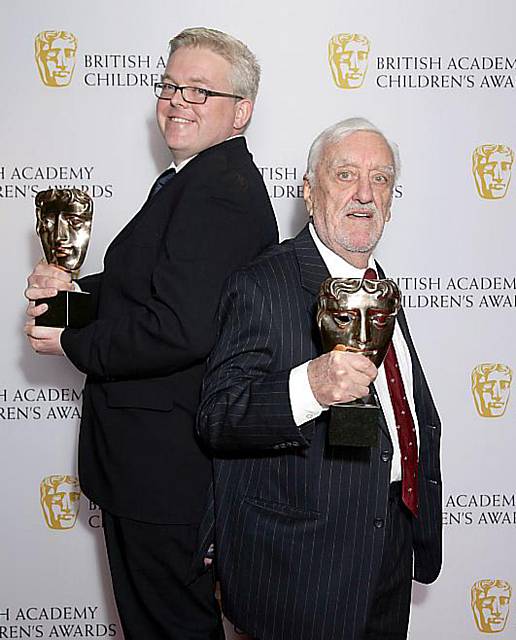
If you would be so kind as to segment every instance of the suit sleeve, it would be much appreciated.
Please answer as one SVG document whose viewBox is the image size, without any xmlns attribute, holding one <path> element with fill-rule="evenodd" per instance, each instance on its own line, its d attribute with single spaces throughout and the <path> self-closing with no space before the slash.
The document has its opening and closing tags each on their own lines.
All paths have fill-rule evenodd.
<svg viewBox="0 0 516 640">
<path fill-rule="evenodd" d="M 289 370 L 277 370 L 277 354 L 281 346 L 277 339 L 270 301 L 255 280 L 242 270 L 232 276 L 226 286 L 221 303 L 219 317 L 221 329 L 217 344 L 210 357 L 203 387 L 203 395 L 198 416 L 198 432 L 200 437 L 212 450 L 222 452 L 240 451 L 244 449 L 283 450 L 292 447 L 307 446 L 309 442 L 305 431 L 296 426 L 291 410 L 289 394 Z"/>
<path fill-rule="evenodd" d="M 168 375 L 205 360 L 215 341 L 216 328 L 215 317 L 223 282 L 233 270 L 254 258 L 265 245 L 275 239 L 276 232 L 274 220 L 258 214 L 248 202 L 248 192 L 238 188 L 228 189 L 226 184 L 192 184 L 185 189 L 171 216 L 158 249 L 146 296 L 130 307 L 129 313 L 112 314 L 78 330 L 65 329 L 61 341 L 65 352 L 78 369 L 90 375 L 109 380 L 146 378 Z M 137 262 L 137 255 L 128 257 Z"/>
<path fill-rule="evenodd" d="M 102 273 L 90 274 L 92 275 L 85 276 L 77 280 L 77 283 L 81 291 L 86 292 L 93 296 L 93 303 L 96 309 L 102 280 Z"/>
</svg>

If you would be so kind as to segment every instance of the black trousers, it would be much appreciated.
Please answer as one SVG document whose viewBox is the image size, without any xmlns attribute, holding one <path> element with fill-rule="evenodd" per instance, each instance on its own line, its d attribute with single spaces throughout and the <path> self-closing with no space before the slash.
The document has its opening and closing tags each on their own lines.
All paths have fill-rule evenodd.
<svg viewBox="0 0 516 640">
<path fill-rule="evenodd" d="M 377 587 L 368 616 L 364 640 L 405 640 L 407 636 L 410 608 L 413 567 L 413 559 L 411 521 L 412 515 L 402 502 L 401 495 L 401 482 L 391 483 L 389 498 L 389 504 L 383 558 Z"/>
<path fill-rule="evenodd" d="M 117 517 L 103 510 L 104 532 L 116 602 L 126 640 L 222 640 L 224 636 L 219 608 L 214 595 L 214 583 L 212 570 L 206 573 L 191 584 L 186 583 L 197 542 L 197 525 L 165 525 L 146 523 Z"/>
</svg>

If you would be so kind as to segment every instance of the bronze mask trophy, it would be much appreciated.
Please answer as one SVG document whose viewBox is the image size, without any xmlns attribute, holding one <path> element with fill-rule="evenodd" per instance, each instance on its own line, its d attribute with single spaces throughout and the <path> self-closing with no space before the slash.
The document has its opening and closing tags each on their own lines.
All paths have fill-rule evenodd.
<svg viewBox="0 0 516 640">
<path fill-rule="evenodd" d="M 36 232 L 40 238 L 47 263 L 71 273 L 72 279 L 76 277 L 85 257 L 90 237 L 93 212 L 93 201 L 88 194 L 78 189 L 50 189 L 38 192 L 35 199 L 36 213 Z M 82 292 L 59 291 L 57 296 L 38 300 L 36 304 L 47 303 L 48 310 L 36 318 L 36 325 L 51 327 L 66 327 L 79 328 L 94 320 L 90 294 Z"/>
<path fill-rule="evenodd" d="M 401 294 L 395 282 L 389 279 L 373 280 L 354 278 L 329 278 L 323 282 L 319 291 L 317 321 L 321 335 L 324 351 L 330 351 L 336 348 L 346 351 L 365 355 L 378 367 L 382 364 L 388 349 L 394 331 L 396 315 L 401 304 Z M 366 397 L 351 402 L 334 405 L 330 408 L 330 421 L 328 433 L 328 440 L 331 445 L 360 446 L 376 446 L 378 439 L 378 420 L 381 409 L 372 389 Z"/>
</svg>

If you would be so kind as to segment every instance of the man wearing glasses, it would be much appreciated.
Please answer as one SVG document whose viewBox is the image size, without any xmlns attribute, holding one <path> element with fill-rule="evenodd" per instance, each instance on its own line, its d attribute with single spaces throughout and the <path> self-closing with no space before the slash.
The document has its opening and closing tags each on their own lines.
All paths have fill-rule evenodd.
<svg viewBox="0 0 516 640">
<path fill-rule="evenodd" d="M 156 84 L 158 125 L 172 154 L 173 164 L 157 180 L 141 210 L 116 237 L 106 253 L 103 272 L 78 280 L 80 288 L 95 296 L 97 319 L 82 329 L 54 329 L 34 326 L 34 318 L 46 310 L 46 304 L 36 307 L 31 302 L 73 287 L 68 273 L 40 263 L 28 278 L 29 322 L 25 329 L 32 347 L 40 354 L 65 354 L 77 368 L 87 374 L 80 436 L 79 459 L 81 488 L 89 498 L 102 507 L 105 537 L 116 599 L 126 640 L 207 640 L 223 636 L 210 573 L 187 585 L 210 476 L 210 461 L 195 442 L 193 428 L 205 363 L 216 337 L 215 315 L 224 281 L 233 270 L 251 260 L 277 238 L 276 222 L 263 182 L 241 135 L 250 121 L 259 81 L 259 67 L 253 54 L 238 39 L 214 30 L 198 28 L 183 31 L 170 42 L 170 55 L 162 82 Z"/>
</svg>

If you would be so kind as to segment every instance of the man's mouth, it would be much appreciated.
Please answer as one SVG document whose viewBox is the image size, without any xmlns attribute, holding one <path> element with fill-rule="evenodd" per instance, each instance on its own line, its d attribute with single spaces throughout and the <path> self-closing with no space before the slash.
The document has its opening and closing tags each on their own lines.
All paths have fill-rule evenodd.
<svg viewBox="0 0 516 640">
<path fill-rule="evenodd" d="M 352 211 L 345 214 L 349 217 L 360 218 L 372 218 L 374 214 L 370 211 L 363 211 L 357 210 L 359 211 Z"/>
<path fill-rule="evenodd" d="M 175 116 L 170 116 L 169 119 L 170 121 L 181 124 L 189 124 L 193 123 L 193 121 L 181 117 Z"/>
</svg>

